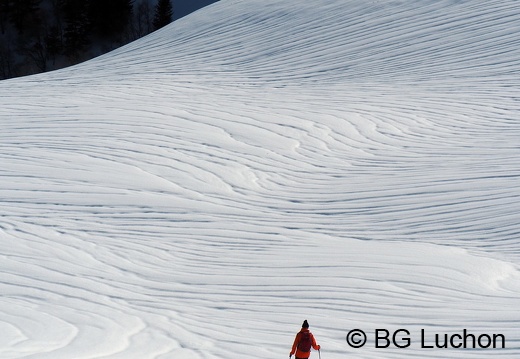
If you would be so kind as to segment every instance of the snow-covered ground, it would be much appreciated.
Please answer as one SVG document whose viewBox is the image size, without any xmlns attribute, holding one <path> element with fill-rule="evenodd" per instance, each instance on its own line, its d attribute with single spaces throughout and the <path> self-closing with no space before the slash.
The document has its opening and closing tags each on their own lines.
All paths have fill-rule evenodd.
<svg viewBox="0 0 520 359">
<path fill-rule="evenodd" d="M 520 357 L 520 9 L 517 0 L 435 0 L 409 1 L 323 0 L 221 0 L 129 45 L 81 65 L 55 72 L 0 82 L 0 358 L 176 358 L 188 359 L 287 358 L 293 338 L 305 318 L 322 347 L 321 358 L 516 358 Z M 462 334 L 464 329 L 477 336 L 503 335 L 505 349 L 422 348 L 435 345 L 435 334 Z M 409 348 L 376 348 L 375 329 L 409 330 Z M 363 348 L 353 349 L 346 342 L 347 333 L 356 328 L 366 331 L 369 340 Z M 404 345 L 403 331 L 395 338 Z"/>
</svg>

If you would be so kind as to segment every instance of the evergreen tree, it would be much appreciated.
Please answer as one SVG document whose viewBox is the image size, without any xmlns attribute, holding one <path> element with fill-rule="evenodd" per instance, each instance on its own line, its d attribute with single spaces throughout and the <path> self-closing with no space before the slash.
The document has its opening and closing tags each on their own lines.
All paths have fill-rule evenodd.
<svg viewBox="0 0 520 359">
<path fill-rule="evenodd" d="M 62 52 L 62 48 L 63 44 L 62 42 L 60 29 L 56 26 L 52 26 L 47 33 L 44 38 L 45 44 L 49 57 L 52 62 L 52 65 L 55 65 L 57 56 Z"/>
<path fill-rule="evenodd" d="M 146 35 L 153 31 L 153 10 L 148 0 L 139 0 L 133 12 L 133 20 L 131 23 L 131 34 L 130 39 L 134 40 Z"/>
<path fill-rule="evenodd" d="M 12 0 L 0 0 L 0 32 L 2 35 L 5 34 L 8 20 L 9 20 Z"/>
<path fill-rule="evenodd" d="M 154 29 L 156 30 L 165 26 L 172 22 L 173 14 L 173 8 L 172 4 L 170 0 L 159 0 L 155 8 L 153 23 Z"/>
<path fill-rule="evenodd" d="M 122 34 L 129 22 L 132 13 L 133 5 L 133 0 L 89 0 L 89 18 L 93 31 L 99 36 L 103 38 L 110 39 Z"/>
<path fill-rule="evenodd" d="M 89 35 L 90 26 L 88 16 L 88 2 L 84 0 L 65 0 L 63 4 L 63 9 L 65 20 L 65 29 L 64 33 L 65 41 L 65 52 L 69 57 L 74 58 L 78 57 L 79 54 L 82 53 L 90 42 Z"/>
<path fill-rule="evenodd" d="M 23 34 L 29 28 L 37 28 L 39 23 L 38 13 L 41 0 L 16 0 L 11 2 L 9 8 L 11 20 L 14 25 L 20 34 Z"/>
<path fill-rule="evenodd" d="M 25 0 L 0 0 L 0 79 L 24 75 L 63 67 L 87 59 L 92 55 L 111 50 L 117 46 L 143 36 L 171 22 L 173 17 L 172 0 Z"/>
<path fill-rule="evenodd" d="M 23 54 L 26 59 L 25 64 L 29 67 L 28 71 L 31 72 L 45 72 L 47 69 L 48 52 L 44 42 L 44 36 L 38 36 L 35 38 L 31 38 L 26 42 L 19 46 L 21 54 Z M 36 69 L 32 69 L 35 65 Z"/>
</svg>

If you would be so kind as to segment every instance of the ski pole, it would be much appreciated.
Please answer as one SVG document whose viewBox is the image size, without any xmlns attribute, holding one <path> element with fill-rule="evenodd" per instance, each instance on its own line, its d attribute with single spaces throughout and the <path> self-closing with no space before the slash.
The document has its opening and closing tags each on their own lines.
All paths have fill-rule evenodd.
<svg viewBox="0 0 520 359">
<path fill-rule="evenodd" d="M 319 355 L 319 359 L 321 359 L 321 350 L 318 350 Z"/>
</svg>

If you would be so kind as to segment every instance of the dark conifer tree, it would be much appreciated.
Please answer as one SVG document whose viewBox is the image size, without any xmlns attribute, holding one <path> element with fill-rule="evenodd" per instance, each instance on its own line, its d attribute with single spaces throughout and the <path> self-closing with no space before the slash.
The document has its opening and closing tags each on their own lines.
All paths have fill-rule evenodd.
<svg viewBox="0 0 520 359">
<path fill-rule="evenodd" d="M 28 28 L 37 28 L 39 21 L 38 15 L 39 7 L 41 0 L 15 0 L 11 2 L 9 7 L 10 17 L 12 22 L 20 34 L 25 33 Z"/>
<path fill-rule="evenodd" d="M 9 20 L 11 11 L 12 4 L 12 0 L 0 0 L 0 32 L 1 34 L 5 34 L 8 20 Z"/>
<path fill-rule="evenodd" d="M 155 10 L 153 22 L 154 29 L 156 30 L 165 26 L 172 22 L 173 16 L 173 8 L 172 4 L 170 0 L 158 0 Z"/>
<path fill-rule="evenodd" d="M 92 28 L 96 35 L 100 36 L 102 38 L 110 39 L 121 35 L 125 28 L 129 23 L 133 7 L 133 0 L 89 0 L 89 17 Z"/>
<path fill-rule="evenodd" d="M 90 26 L 88 16 L 88 2 L 84 0 L 65 0 L 63 4 L 63 10 L 65 19 L 64 42 L 65 52 L 69 57 L 74 58 L 78 56 L 86 47 L 90 42 L 89 36 Z"/>
<path fill-rule="evenodd" d="M 15 65 L 14 53 L 9 41 L 3 41 L 2 37 L 0 37 L 0 80 L 1 80 L 17 76 L 19 75 L 16 70 Z"/>
<path fill-rule="evenodd" d="M 131 23 L 131 30 L 132 32 L 130 38 L 134 40 L 146 35 L 153 31 L 153 14 L 154 10 L 150 4 L 148 0 L 138 0 L 138 1 L 133 12 L 133 19 Z"/>
<path fill-rule="evenodd" d="M 62 52 L 63 42 L 62 44 L 61 34 L 60 30 L 58 26 L 52 26 L 49 30 L 45 36 L 45 46 L 47 50 L 49 58 L 52 62 L 52 65 L 55 65 L 56 59 L 58 55 Z"/>
<path fill-rule="evenodd" d="M 93 55 L 110 50 L 120 45 L 143 36 L 171 22 L 173 18 L 172 0 L 9 0 L 0 0 L 0 77 L 5 78 L 24 75 L 54 69 L 73 64 L 86 59 Z"/>
</svg>

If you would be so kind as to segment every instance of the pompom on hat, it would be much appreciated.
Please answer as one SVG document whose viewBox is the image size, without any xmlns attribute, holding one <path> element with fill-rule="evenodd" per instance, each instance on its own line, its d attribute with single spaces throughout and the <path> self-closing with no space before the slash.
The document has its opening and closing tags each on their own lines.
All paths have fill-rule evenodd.
<svg viewBox="0 0 520 359">
<path fill-rule="evenodd" d="M 308 320 L 304 320 L 303 325 L 302 323 L 302 328 L 309 328 L 309 325 L 307 321 Z"/>
</svg>

